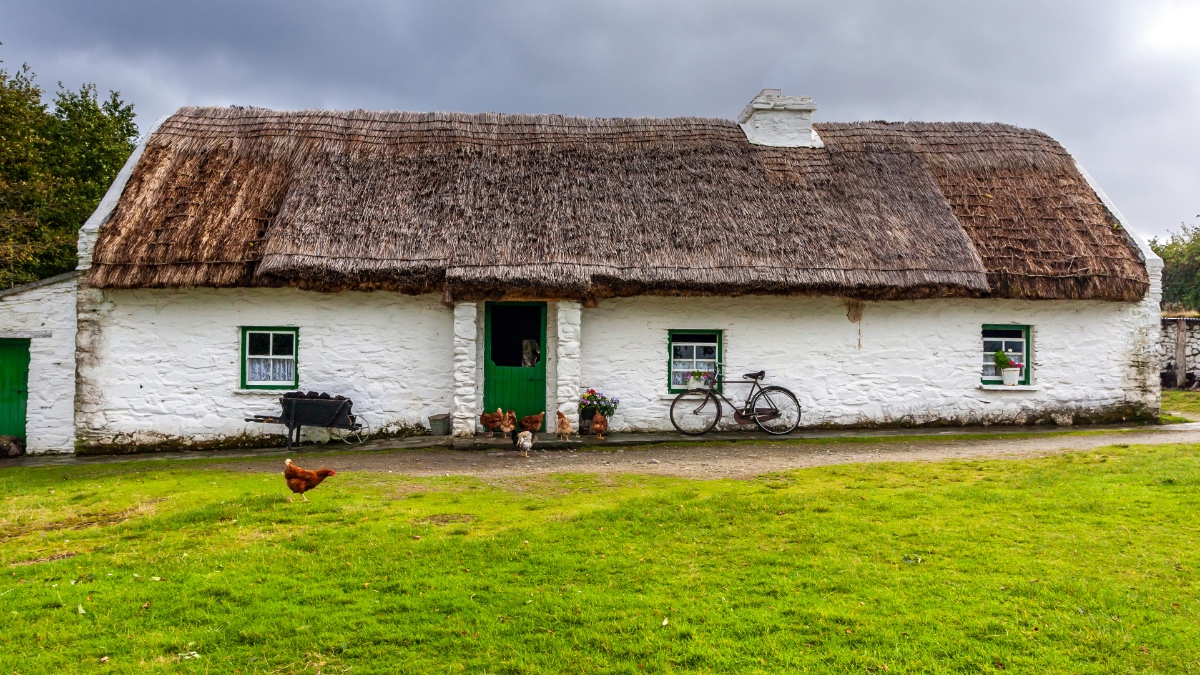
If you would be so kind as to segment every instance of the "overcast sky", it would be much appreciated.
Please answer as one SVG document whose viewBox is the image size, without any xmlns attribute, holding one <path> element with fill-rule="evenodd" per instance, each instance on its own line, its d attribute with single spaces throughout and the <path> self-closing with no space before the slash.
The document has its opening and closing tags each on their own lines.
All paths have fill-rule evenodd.
<svg viewBox="0 0 1200 675">
<path fill-rule="evenodd" d="M 1080 1 L 804 1 L 615 0 L 603 3 L 562 0 L 389 2 L 364 0 L 255 2 L 248 0 L 101 2 L 94 0 L 0 0 L 0 58 L 8 70 L 28 61 L 46 89 L 92 82 L 134 103 L 142 128 L 181 105 L 253 105 L 287 109 L 338 108 L 559 113 L 590 116 L 708 116 L 733 118 L 763 86 L 815 97 L 818 120 L 999 121 L 1044 130 L 1063 143 L 1107 191 L 1138 232 L 1156 236 L 1200 219 L 1200 0 Z"/>
</svg>

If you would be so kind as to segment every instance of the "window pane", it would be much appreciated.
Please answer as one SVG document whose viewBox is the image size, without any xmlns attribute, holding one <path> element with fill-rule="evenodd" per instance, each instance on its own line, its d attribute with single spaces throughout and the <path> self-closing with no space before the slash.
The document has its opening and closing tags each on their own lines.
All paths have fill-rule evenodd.
<svg viewBox="0 0 1200 675">
<path fill-rule="evenodd" d="M 983 343 L 983 352 L 994 352 L 999 351 L 1003 348 L 1002 346 L 1003 342 L 998 340 L 985 340 Z"/>
<path fill-rule="evenodd" d="M 287 359 L 273 359 L 272 374 L 271 380 L 275 382 L 286 382 L 291 383 L 294 379 L 294 361 Z"/>
<path fill-rule="evenodd" d="M 695 365 L 695 369 L 704 372 L 712 373 L 716 371 L 716 365 L 715 361 L 697 361 Z"/>
<path fill-rule="evenodd" d="M 688 378 L 686 371 L 674 371 L 672 374 L 672 386 L 680 387 L 685 386 Z"/>
<path fill-rule="evenodd" d="M 698 345 L 696 348 L 696 359 L 711 359 L 715 360 L 717 357 L 717 350 L 715 345 Z"/>
<path fill-rule="evenodd" d="M 1024 353 L 1024 341 L 1005 341 L 1004 346 L 1006 352 L 1020 354 Z"/>
<path fill-rule="evenodd" d="M 272 335 L 272 354 L 276 356 L 290 356 L 294 355 L 294 335 L 290 333 L 276 333 Z"/>
<path fill-rule="evenodd" d="M 999 377 L 1000 375 L 997 368 L 994 364 L 986 364 L 983 366 L 982 375 L 985 377 Z"/>
<path fill-rule="evenodd" d="M 253 382 L 262 382 L 271 380 L 271 359 L 251 358 L 248 361 L 248 367 L 247 380 Z"/>
<path fill-rule="evenodd" d="M 694 362 L 689 360 L 676 360 L 672 362 L 672 370 L 678 370 L 691 371 L 694 367 Z"/>
<path fill-rule="evenodd" d="M 1024 331 L 1021 329 L 983 329 L 982 334 L 983 338 L 1009 338 L 1024 339 Z"/>
<path fill-rule="evenodd" d="M 673 350 L 673 358 L 678 359 L 692 359 L 694 356 L 694 348 L 690 345 L 674 345 Z"/>
<path fill-rule="evenodd" d="M 269 333 L 262 333 L 252 332 L 248 334 L 248 355 L 265 356 L 270 355 L 270 339 L 271 337 Z"/>
</svg>

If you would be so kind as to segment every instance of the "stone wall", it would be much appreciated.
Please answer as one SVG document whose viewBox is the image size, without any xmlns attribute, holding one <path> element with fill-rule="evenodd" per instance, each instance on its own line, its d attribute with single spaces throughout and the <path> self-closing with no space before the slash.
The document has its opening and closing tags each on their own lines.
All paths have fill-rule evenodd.
<svg viewBox="0 0 1200 675">
<path fill-rule="evenodd" d="M 1161 330 L 1158 351 L 1160 359 L 1160 370 L 1174 369 L 1176 362 L 1176 347 L 1177 321 L 1173 319 L 1163 319 L 1161 323 Z M 1200 369 L 1200 320 L 1191 319 L 1185 321 L 1186 328 L 1185 339 L 1185 367 L 1187 372 L 1191 373 Z"/>
<path fill-rule="evenodd" d="M 244 422 L 246 416 L 278 413 L 280 391 L 240 390 L 240 329 L 244 326 L 299 326 L 298 363 L 301 390 L 323 391 L 352 397 L 355 411 L 366 417 L 375 431 L 428 423 L 429 415 L 451 413 L 456 369 L 454 346 L 455 312 L 441 303 L 438 295 L 408 296 L 385 292 L 326 294 L 287 289 L 249 289 L 139 290 L 89 290 L 80 325 L 80 382 L 76 430 L 84 446 L 185 445 L 234 442 L 267 434 L 282 434 L 282 427 Z"/>
<path fill-rule="evenodd" d="M 74 447 L 73 405 L 75 385 L 76 276 L 70 274 L 7 291 L 0 296 L 0 338 L 30 338 L 30 358 L 26 420 L 26 448 L 29 453 L 70 452 Z"/>
<path fill-rule="evenodd" d="M 954 424 L 1026 423 L 1053 418 L 1061 423 L 1129 410 L 1159 411 L 1160 402 L 1157 381 L 1157 295 L 1152 293 L 1141 303 L 961 299 L 850 303 L 834 298 L 780 297 L 702 298 L 640 297 L 599 301 L 599 306 L 582 310 L 582 386 L 599 389 L 623 401 L 611 427 L 618 431 L 669 430 L 667 329 L 716 329 L 724 332 L 724 354 L 728 377 L 765 368 L 768 382 L 792 388 L 802 403 L 804 426 L 949 423 Z M 1032 325 L 1033 381 L 1029 388 L 983 388 L 980 383 L 982 359 L 981 326 L 988 322 Z M 727 386 L 731 401 L 745 396 L 746 386 Z"/>
</svg>

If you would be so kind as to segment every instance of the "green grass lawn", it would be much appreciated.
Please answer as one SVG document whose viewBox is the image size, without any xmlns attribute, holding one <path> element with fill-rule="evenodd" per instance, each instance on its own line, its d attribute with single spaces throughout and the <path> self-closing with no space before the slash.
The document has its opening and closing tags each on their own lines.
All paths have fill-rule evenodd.
<svg viewBox="0 0 1200 675">
<path fill-rule="evenodd" d="M 704 481 L 638 476 L 559 475 L 488 482 L 464 478 L 419 479 L 388 473 L 341 473 L 310 494 L 310 502 L 286 502 L 282 476 L 228 471 L 221 463 L 148 461 L 101 465 L 0 470 L 0 617 L 0 672 L 370 673 L 823 672 L 896 673 L 1200 673 L 1200 632 L 1197 573 L 1200 562 L 1200 447 L 1134 446 L 1030 460 L 854 465 L 800 470 L 747 481 Z"/>
<path fill-rule="evenodd" d="M 1190 391 L 1167 389 L 1162 389 L 1162 408 L 1163 412 L 1179 413 L 1195 419 L 1200 419 L 1200 391 Z"/>
</svg>

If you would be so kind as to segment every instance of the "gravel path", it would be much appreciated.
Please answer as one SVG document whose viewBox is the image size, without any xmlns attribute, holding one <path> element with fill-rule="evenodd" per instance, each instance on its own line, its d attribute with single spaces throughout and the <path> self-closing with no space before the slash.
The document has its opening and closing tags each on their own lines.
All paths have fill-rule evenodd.
<svg viewBox="0 0 1200 675">
<path fill-rule="evenodd" d="M 645 446 L 610 451 L 570 450 L 533 451 L 528 459 L 515 452 L 469 452 L 440 449 L 368 452 L 328 456 L 301 456 L 295 461 L 306 468 L 328 467 L 340 471 L 394 472 L 417 476 L 464 475 L 484 477 L 521 476 L 566 472 L 593 473 L 637 473 L 705 479 L 753 477 L 767 472 L 824 465 L 867 462 L 936 461 L 951 459 L 1036 457 L 1064 452 L 1085 451 L 1116 444 L 1200 443 L 1200 429 L 1167 429 L 1079 435 L 1054 435 L 1008 439 L 930 438 L 888 442 L 844 441 L 829 443 L 772 443 Z M 282 470 L 282 457 L 231 462 L 228 467 L 234 470 L 277 472 Z"/>
</svg>

